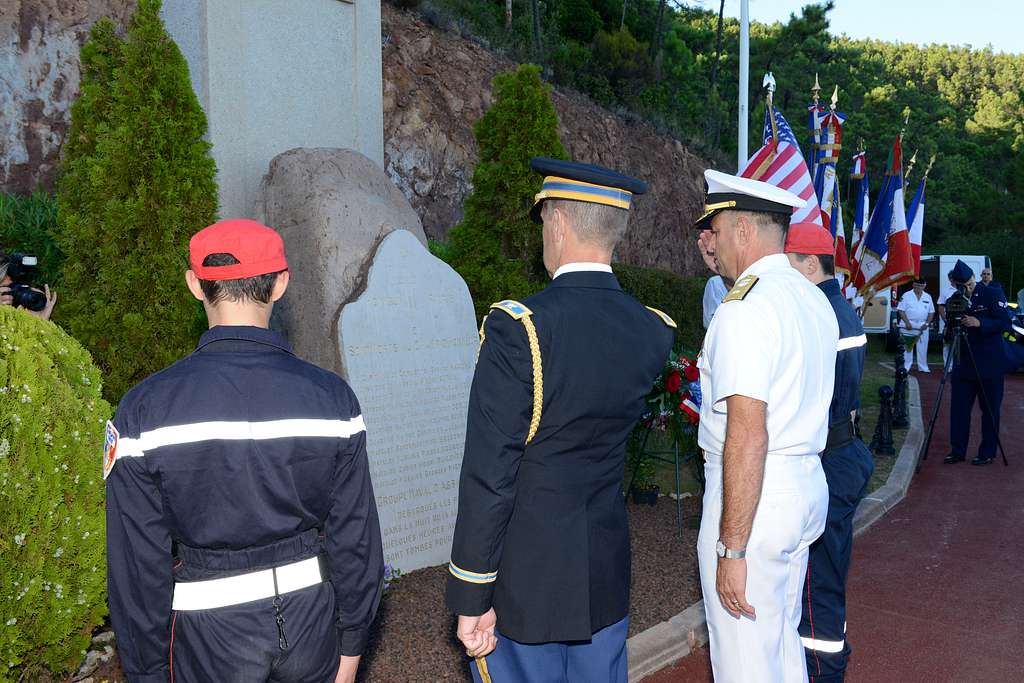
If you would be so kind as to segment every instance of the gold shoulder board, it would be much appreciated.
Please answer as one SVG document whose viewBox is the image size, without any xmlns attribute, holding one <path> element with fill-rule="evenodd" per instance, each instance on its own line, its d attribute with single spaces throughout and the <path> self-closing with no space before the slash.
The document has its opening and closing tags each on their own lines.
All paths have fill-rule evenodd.
<svg viewBox="0 0 1024 683">
<path fill-rule="evenodd" d="M 503 311 L 515 319 L 519 320 L 525 317 L 532 315 L 532 311 L 521 303 L 513 300 L 504 300 L 492 304 L 489 309 L 498 309 Z"/>
<path fill-rule="evenodd" d="M 723 299 L 723 303 L 731 301 L 743 300 L 758 281 L 758 277 L 754 275 L 747 275 L 736 282 L 732 288 Z"/>
<path fill-rule="evenodd" d="M 664 323 L 664 324 L 673 329 L 677 328 L 677 324 L 675 322 L 670 316 L 663 312 L 657 309 L 652 307 L 646 306 L 646 308 L 657 315 Z"/>
</svg>

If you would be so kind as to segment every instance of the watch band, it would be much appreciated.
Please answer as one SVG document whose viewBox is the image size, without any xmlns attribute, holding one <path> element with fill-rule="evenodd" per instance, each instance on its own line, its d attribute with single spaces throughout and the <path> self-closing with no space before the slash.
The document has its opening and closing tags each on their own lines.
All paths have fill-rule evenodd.
<svg viewBox="0 0 1024 683">
<path fill-rule="evenodd" d="M 716 545 L 717 556 L 728 559 L 744 559 L 746 554 L 746 549 L 732 550 L 727 547 L 720 539 Z"/>
</svg>

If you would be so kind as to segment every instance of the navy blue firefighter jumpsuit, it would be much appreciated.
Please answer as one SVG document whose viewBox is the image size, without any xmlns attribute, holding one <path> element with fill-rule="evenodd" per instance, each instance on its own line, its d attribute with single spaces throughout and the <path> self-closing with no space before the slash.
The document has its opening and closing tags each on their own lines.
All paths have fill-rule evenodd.
<svg viewBox="0 0 1024 683">
<path fill-rule="evenodd" d="M 340 377 L 297 358 L 281 336 L 260 327 L 222 326 L 206 331 L 194 353 L 137 385 L 121 401 L 113 421 L 120 438 L 107 481 L 108 580 L 110 613 L 125 674 L 132 683 L 293 681 L 332 682 L 341 655 L 361 655 L 382 593 L 383 561 L 379 523 L 368 470 L 363 422 L 355 395 Z M 318 584 L 253 601 L 243 594 L 227 606 L 171 611 L 176 584 L 244 575 L 305 560 Z"/>
<path fill-rule="evenodd" d="M 843 296 L 837 280 L 830 278 L 818 285 L 826 295 L 835 312 L 840 330 L 833 397 L 830 408 L 828 441 L 822 455 L 822 464 L 829 491 L 829 503 L 826 526 L 822 536 L 810 546 L 807 577 L 804 588 L 802 617 L 799 629 L 807 660 L 809 680 L 816 683 L 842 681 L 851 649 L 845 639 L 846 621 L 845 586 L 850 563 L 853 537 L 853 517 L 858 504 L 864 495 L 874 467 L 872 456 L 863 442 L 854 435 L 851 412 L 859 407 L 860 387 L 866 352 L 866 339 L 860 319 Z"/>
</svg>

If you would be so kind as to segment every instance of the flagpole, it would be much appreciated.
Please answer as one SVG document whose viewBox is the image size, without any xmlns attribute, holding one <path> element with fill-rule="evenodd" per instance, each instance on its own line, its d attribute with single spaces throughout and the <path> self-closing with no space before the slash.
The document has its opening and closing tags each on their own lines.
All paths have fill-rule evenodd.
<svg viewBox="0 0 1024 683">
<path fill-rule="evenodd" d="M 749 123 L 748 106 L 749 76 L 749 0 L 741 0 L 740 42 L 739 47 L 740 55 L 738 105 L 738 131 L 737 172 L 741 169 L 747 160 L 748 150 L 748 127 Z"/>
</svg>

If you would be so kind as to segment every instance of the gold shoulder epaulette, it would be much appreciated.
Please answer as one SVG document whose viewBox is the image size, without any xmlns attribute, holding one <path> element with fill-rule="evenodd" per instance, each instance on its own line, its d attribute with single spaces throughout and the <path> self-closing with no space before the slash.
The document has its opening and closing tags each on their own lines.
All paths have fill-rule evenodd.
<svg viewBox="0 0 1024 683">
<path fill-rule="evenodd" d="M 677 324 L 675 322 L 670 316 L 663 312 L 655 308 L 648 306 L 644 307 L 657 315 L 664 323 L 664 324 L 673 329 L 677 328 Z"/>
<path fill-rule="evenodd" d="M 723 299 L 723 303 L 731 301 L 743 300 L 758 281 L 758 276 L 750 274 L 737 281 L 732 288 Z"/>
<path fill-rule="evenodd" d="M 521 303 L 513 300 L 504 300 L 493 304 L 489 308 L 501 310 L 523 324 L 527 337 L 531 355 L 533 382 L 533 411 L 525 444 L 530 444 L 536 434 L 542 414 L 543 392 L 543 374 L 541 353 L 536 328 L 531 318 L 533 312 Z M 484 328 L 482 323 L 481 328 L 481 347 L 484 341 Z"/>
<path fill-rule="evenodd" d="M 532 311 L 521 303 L 513 300 L 504 300 L 492 304 L 489 309 L 498 309 L 504 311 L 513 318 L 518 320 L 528 316 L 532 315 Z"/>
</svg>

